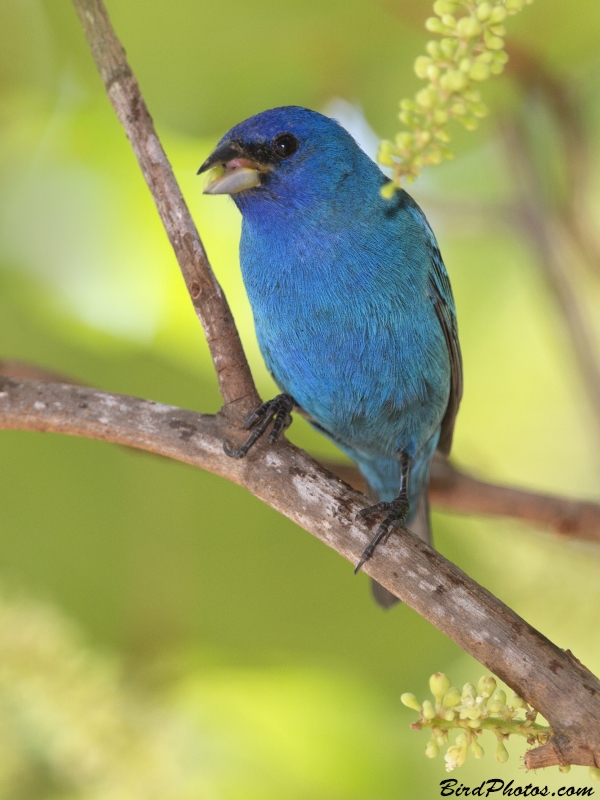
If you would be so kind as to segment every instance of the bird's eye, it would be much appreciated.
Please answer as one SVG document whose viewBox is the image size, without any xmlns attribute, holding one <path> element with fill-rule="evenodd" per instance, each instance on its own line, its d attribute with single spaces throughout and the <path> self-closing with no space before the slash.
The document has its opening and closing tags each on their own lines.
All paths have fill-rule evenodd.
<svg viewBox="0 0 600 800">
<path fill-rule="evenodd" d="M 287 158 L 294 154 L 299 149 L 299 143 L 295 136 L 289 133 L 283 133 L 275 137 L 272 144 L 272 147 L 275 154 L 281 158 Z"/>
</svg>

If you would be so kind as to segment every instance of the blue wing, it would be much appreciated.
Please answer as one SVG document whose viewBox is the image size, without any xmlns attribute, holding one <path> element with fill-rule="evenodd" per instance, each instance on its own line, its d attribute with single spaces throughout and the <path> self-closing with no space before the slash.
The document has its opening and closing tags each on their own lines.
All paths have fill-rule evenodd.
<svg viewBox="0 0 600 800">
<path fill-rule="evenodd" d="M 421 209 L 415 203 L 410 209 L 414 217 L 424 228 L 427 234 L 428 248 L 430 252 L 430 270 L 428 278 L 428 295 L 433 304 L 447 344 L 451 370 L 451 383 L 448 404 L 441 425 L 441 432 L 437 448 L 443 455 L 448 456 L 451 449 L 455 422 L 463 391 L 463 375 L 462 358 L 458 336 L 458 331 L 453 294 L 446 269 L 434 235 Z"/>
</svg>

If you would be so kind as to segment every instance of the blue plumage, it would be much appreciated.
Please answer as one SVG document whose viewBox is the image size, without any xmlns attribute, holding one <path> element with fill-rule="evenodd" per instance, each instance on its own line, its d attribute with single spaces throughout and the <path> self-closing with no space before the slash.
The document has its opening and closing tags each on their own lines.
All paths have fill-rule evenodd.
<svg viewBox="0 0 600 800">
<path fill-rule="evenodd" d="M 387 179 L 344 129 L 331 119 L 303 108 L 286 107 L 269 110 L 237 125 L 224 137 L 201 170 L 216 164 L 225 165 L 225 175 L 216 179 L 206 191 L 231 193 L 243 217 L 240 259 L 261 350 L 274 380 L 318 428 L 353 459 L 381 500 L 393 501 L 400 491 L 402 458 L 409 465 L 407 526 L 413 527 L 422 497 L 426 498 L 430 462 L 437 447 L 448 453 L 462 382 L 454 306 L 449 281 L 432 232 L 418 205 L 402 190 L 391 200 L 383 199 L 378 191 Z M 426 517 L 426 502 L 420 504 Z"/>
</svg>

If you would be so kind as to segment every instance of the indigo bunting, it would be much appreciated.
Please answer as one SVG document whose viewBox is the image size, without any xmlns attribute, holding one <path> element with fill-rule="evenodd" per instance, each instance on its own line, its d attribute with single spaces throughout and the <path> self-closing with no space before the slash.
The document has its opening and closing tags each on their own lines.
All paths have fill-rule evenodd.
<svg viewBox="0 0 600 800">
<path fill-rule="evenodd" d="M 282 394 L 258 408 L 246 422 L 246 429 L 254 428 L 245 444 L 227 454 L 242 458 L 272 423 L 269 439 L 272 443 L 291 422 L 291 409 L 298 410 L 357 464 L 378 503 L 362 511 L 360 516 L 385 515 L 356 567 L 357 571 L 396 526 L 404 526 L 430 542 L 428 491 L 430 463 L 436 449 L 448 456 L 462 390 L 462 367 L 452 289 L 434 235 L 420 207 L 403 189 L 389 200 L 379 194 L 388 178 L 336 121 L 302 107 L 280 107 L 260 113 L 230 129 L 198 171 L 212 170 L 204 193 L 231 195 L 243 217 L 240 250 L 241 267 L 263 357 Z M 378 604 L 389 608 L 397 599 L 376 583 L 373 592 Z"/>
</svg>

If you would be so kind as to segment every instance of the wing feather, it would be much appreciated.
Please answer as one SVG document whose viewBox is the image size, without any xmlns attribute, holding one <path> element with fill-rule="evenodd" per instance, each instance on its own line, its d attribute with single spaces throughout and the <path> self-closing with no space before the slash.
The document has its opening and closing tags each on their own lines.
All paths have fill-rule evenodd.
<svg viewBox="0 0 600 800">
<path fill-rule="evenodd" d="M 429 278 L 429 292 L 448 347 L 451 371 L 451 383 L 448 404 L 441 425 L 441 432 L 438 445 L 438 449 L 443 455 L 448 456 L 451 448 L 455 421 L 463 391 L 463 377 L 462 358 L 458 336 L 458 331 L 452 291 L 447 273 L 437 245 L 433 241 L 431 249 L 431 263 L 432 267 Z"/>
</svg>

